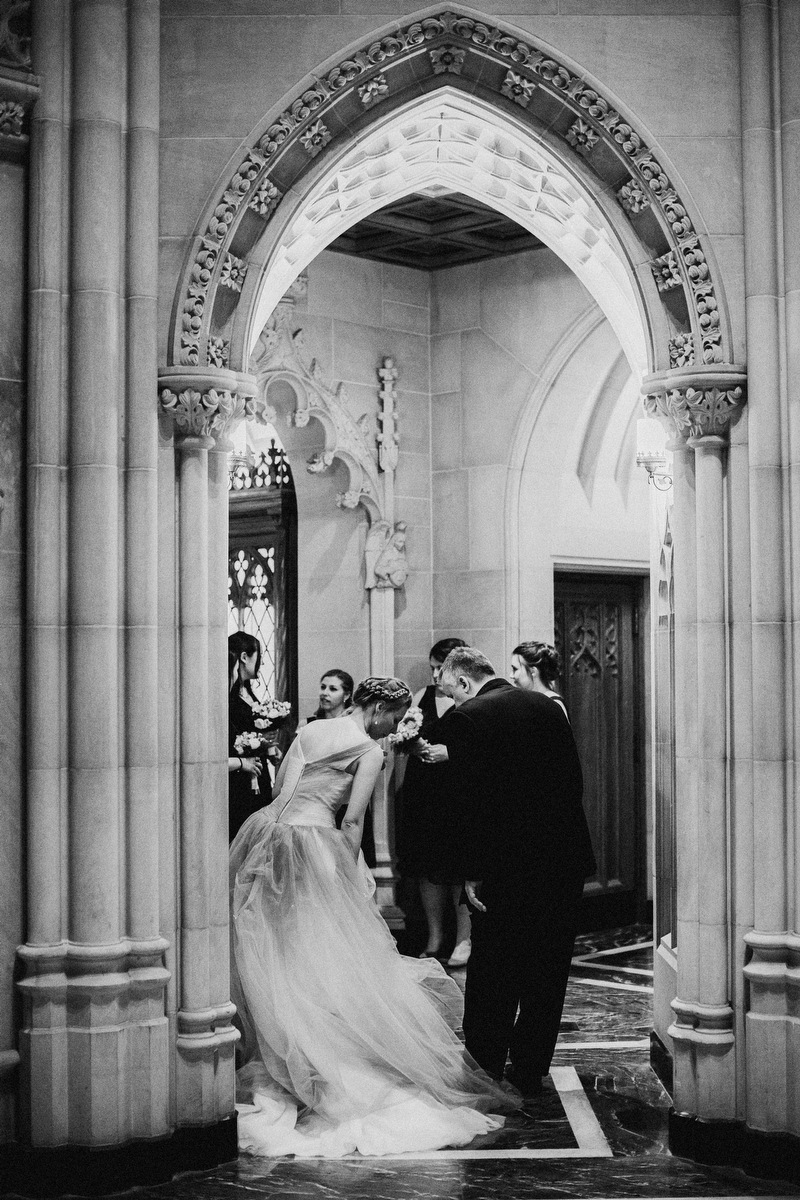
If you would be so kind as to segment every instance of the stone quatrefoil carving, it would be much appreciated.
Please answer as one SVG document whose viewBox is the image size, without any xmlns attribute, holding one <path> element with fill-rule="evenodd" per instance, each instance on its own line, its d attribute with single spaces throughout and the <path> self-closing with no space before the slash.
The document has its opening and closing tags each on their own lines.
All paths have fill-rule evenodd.
<svg viewBox="0 0 800 1200">
<path fill-rule="evenodd" d="M 711 365 L 726 361 L 718 303 L 711 271 L 690 217 L 662 164 L 628 121 L 588 82 L 512 31 L 452 10 L 414 20 L 368 44 L 315 81 L 260 135 L 210 209 L 187 269 L 171 351 L 171 364 L 202 367 L 219 363 L 221 341 L 234 344 L 230 330 L 237 304 L 230 291 L 242 283 L 248 259 L 290 185 L 288 162 L 296 178 L 336 139 L 330 130 L 345 127 L 359 113 L 403 102 L 408 75 L 394 70 L 413 57 L 417 79 L 428 75 L 456 87 L 467 76 L 482 95 L 513 109 L 522 120 L 536 121 L 540 95 L 543 114 L 559 101 L 561 116 L 546 119 L 553 133 L 561 137 L 566 154 L 578 154 L 606 187 L 611 186 L 637 237 L 644 238 L 651 261 L 669 258 L 669 273 L 661 278 L 670 293 L 671 328 L 683 325 L 679 357 L 690 365 Z M 231 270 L 230 245 L 245 211 L 253 211 L 263 222 L 236 249 L 241 266 Z M 635 223 L 646 212 L 656 213 L 661 245 L 652 244 L 652 220 L 645 235 Z M 280 161 L 283 174 L 281 190 L 269 177 Z M 684 316 L 675 316 L 675 296 L 684 297 Z M 217 288 L 223 288 L 229 299 L 217 306 Z M 304 148 L 304 155 L 288 157 L 294 144 Z M 342 119 L 334 123 L 327 118 L 341 106 Z M 624 166 L 628 178 L 619 184 L 619 165 Z"/>
</svg>

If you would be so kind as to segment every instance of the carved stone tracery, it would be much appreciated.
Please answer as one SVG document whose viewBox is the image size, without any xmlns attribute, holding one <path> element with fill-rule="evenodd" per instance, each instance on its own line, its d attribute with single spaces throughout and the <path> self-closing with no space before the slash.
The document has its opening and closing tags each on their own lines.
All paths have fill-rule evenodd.
<svg viewBox="0 0 800 1200">
<path fill-rule="evenodd" d="M 262 333 L 251 357 L 251 370 L 258 383 L 260 394 L 265 395 L 272 380 L 285 377 L 292 386 L 297 396 L 297 406 L 287 417 L 297 427 L 307 426 L 311 418 L 317 419 L 325 430 L 325 449 L 313 455 L 306 467 L 313 474 L 326 472 L 337 457 L 347 465 L 350 475 L 349 487 L 337 496 L 337 506 L 352 509 L 362 503 L 372 517 L 380 517 L 380 489 L 377 466 L 369 443 L 362 427 L 349 412 L 347 390 L 342 383 L 334 390 L 324 379 L 316 359 L 309 360 L 304 352 L 303 330 L 293 330 L 293 304 L 279 304 Z"/>
</svg>

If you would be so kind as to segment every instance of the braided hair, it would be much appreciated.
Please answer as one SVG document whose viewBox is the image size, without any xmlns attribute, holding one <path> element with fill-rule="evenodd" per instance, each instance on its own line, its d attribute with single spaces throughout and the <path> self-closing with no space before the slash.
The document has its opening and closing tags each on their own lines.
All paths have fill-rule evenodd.
<svg viewBox="0 0 800 1200">
<path fill-rule="evenodd" d="M 537 668 L 544 686 L 553 691 L 558 691 L 555 686 L 560 674 L 561 664 L 559 655 L 554 646 L 542 642 L 530 641 L 519 645 L 511 652 L 521 658 L 528 668 Z"/>
<path fill-rule="evenodd" d="M 380 700 L 384 701 L 387 708 L 392 709 L 408 705 L 412 697 L 411 691 L 403 681 L 393 677 L 368 677 L 360 683 L 355 690 L 353 697 L 353 703 L 360 708 L 364 708 L 371 703 Z"/>
</svg>

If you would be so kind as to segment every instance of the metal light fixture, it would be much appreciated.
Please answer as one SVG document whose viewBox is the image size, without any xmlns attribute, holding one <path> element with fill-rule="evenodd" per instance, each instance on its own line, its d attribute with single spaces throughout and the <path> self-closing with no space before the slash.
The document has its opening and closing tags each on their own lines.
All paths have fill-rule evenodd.
<svg viewBox="0 0 800 1200">
<path fill-rule="evenodd" d="M 664 440 L 664 432 L 659 422 L 645 418 L 637 421 L 637 441 L 638 447 L 636 457 L 637 465 L 645 468 L 648 474 L 648 479 L 658 491 L 667 491 L 673 485 L 673 476 L 663 469 L 668 461 L 663 444 Z"/>
</svg>

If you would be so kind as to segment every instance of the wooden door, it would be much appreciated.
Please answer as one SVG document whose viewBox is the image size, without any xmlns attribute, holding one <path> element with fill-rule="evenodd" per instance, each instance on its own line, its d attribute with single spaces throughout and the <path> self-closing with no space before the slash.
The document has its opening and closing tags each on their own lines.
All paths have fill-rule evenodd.
<svg viewBox="0 0 800 1200">
<path fill-rule="evenodd" d="M 645 717 L 643 706 L 642 663 L 639 635 L 643 580 L 637 577 L 563 574 L 555 578 L 555 638 L 562 660 L 562 690 L 573 727 L 584 773 L 584 802 L 598 865 L 597 875 L 585 885 L 585 928 L 609 928 L 646 919 L 646 817 L 643 760 Z"/>
</svg>

